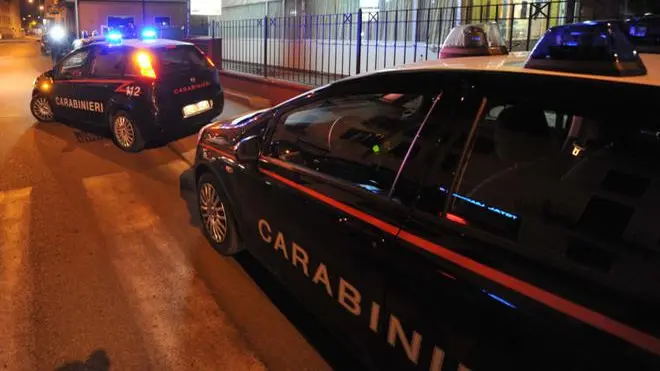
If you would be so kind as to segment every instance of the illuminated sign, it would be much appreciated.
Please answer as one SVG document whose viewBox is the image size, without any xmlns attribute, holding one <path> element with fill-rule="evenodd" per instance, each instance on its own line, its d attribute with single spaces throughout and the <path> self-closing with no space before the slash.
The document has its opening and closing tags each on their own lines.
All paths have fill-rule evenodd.
<svg viewBox="0 0 660 371">
<path fill-rule="evenodd" d="M 214 16 L 221 15 L 222 1 L 220 0 L 191 0 L 190 3 L 191 15 L 197 15 Z"/>
</svg>

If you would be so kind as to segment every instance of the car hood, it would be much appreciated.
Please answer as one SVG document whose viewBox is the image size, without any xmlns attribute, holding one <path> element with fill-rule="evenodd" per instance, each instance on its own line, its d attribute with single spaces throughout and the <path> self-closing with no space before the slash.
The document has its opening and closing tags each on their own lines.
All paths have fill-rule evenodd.
<svg viewBox="0 0 660 371">
<path fill-rule="evenodd" d="M 205 132 L 214 132 L 216 136 L 222 137 L 227 145 L 232 145 L 239 141 L 243 136 L 245 132 L 261 121 L 262 114 L 267 113 L 270 109 L 263 109 L 244 114 L 238 115 L 225 120 L 214 122 L 204 127 L 200 133 Z"/>
</svg>

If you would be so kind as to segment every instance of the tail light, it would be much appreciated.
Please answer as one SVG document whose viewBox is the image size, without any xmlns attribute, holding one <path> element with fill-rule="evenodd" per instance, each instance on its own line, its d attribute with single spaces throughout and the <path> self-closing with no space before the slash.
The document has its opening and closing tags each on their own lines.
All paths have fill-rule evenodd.
<svg viewBox="0 0 660 371">
<path fill-rule="evenodd" d="M 211 57 L 205 56 L 206 61 L 207 61 L 210 66 L 210 67 L 215 68 L 215 64 L 214 63 L 210 58 Z"/>
<path fill-rule="evenodd" d="M 202 49 L 197 46 L 195 46 L 195 47 L 200 54 L 204 57 L 210 68 L 215 68 L 215 64 L 211 59 Z"/>
<path fill-rule="evenodd" d="M 151 55 L 147 52 L 143 51 L 140 51 L 135 54 L 135 61 L 140 71 L 141 76 L 146 77 L 152 78 L 156 79 L 156 74 L 152 64 L 152 59 Z"/>
</svg>

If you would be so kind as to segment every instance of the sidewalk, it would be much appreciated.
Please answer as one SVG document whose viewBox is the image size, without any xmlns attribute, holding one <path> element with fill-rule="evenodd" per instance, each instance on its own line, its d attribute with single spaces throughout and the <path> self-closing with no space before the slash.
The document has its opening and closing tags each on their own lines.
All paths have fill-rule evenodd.
<svg viewBox="0 0 660 371">
<path fill-rule="evenodd" d="M 260 109 L 272 107 L 272 103 L 268 99 L 254 95 L 250 95 L 245 93 L 230 89 L 224 89 L 224 93 L 227 99 L 230 99 L 245 105 L 253 109 Z"/>
</svg>

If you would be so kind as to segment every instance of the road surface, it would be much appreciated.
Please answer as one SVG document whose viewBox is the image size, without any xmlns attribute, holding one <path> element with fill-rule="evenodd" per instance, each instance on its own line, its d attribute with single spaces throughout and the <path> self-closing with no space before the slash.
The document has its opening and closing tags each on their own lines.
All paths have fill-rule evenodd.
<svg viewBox="0 0 660 371">
<path fill-rule="evenodd" d="M 77 370 L 84 366 L 91 370 L 324 370 L 331 368 L 317 350 L 306 340 L 324 337 L 269 275 L 248 256 L 224 259 L 212 250 L 200 233 L 189 170 L 195 143 L 195 135 L 137 154 L 122 153 L 107 139 L 61 123 L 36 123 L 28 111 L 31 83 L 38 74 L 49 68 L 49 59 L 39 56 L 38 43 L 28 39 L 0 44 L 0 370 Z M 245 112 L 248 108 L 227 100 L 224 118 Z"/>
</svg>

